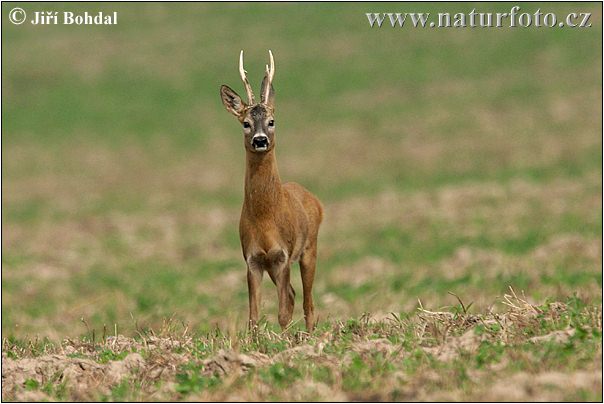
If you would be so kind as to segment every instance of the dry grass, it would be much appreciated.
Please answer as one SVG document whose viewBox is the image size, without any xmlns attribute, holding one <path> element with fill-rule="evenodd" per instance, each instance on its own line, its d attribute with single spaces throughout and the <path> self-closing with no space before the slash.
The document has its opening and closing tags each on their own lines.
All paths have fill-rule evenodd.
<svg viewBox="0 0 604 404">
<path fill-rule="evenodd" d="M 582 394 L 597 396 L 601 382 L 601 345 L 597 340 L 602 331 L 601 310 L 595 307 L 574 308 L 575 302 L 534 305 L 511 289 L 502 302 L 508 308 L 504 312 L 471 314 L 461 300 L 454 310 L 434 311 L 420 307 L 415 315 L 403 320 L 394 314 L 383 320 L 366 315 L 354 322 L 324 324 L 319 333 L 312 336 L 302 332 L 275 333 L 264 328 L 252 333 L 224 334 L 217 330 L 205 336 L 192 336 L 187 327 L 168 321 L 159 332 L 141 332 L 137 338 L 127 338 L 120 335 L 100 337 L 100 342 L 65 340 L 59 345 L 34 343 L 23 347 L 3 339 L 3 399 L 20 401 L 56 399 L 95 400 L 105 397 L 110 399 L 218 401 L 309 400 L 451 400 L 484 399 L 510 401 L 529 401 L 546 398 L 556 401 Z M 573 346 L 575 352 L 567 359 L 576 364 L 563 371 L 557 370 L 556 360 L 548 351 Z M 370 372 L 375 381 L 370 386 L 351 384 L 350 369 L 361 373 Z M 291 388 L 283 389 L 281 385 L 284 376 L 279 372 L 291 372 Z M 467 366 L 463 374 L 457 373 L 463 363 Z M 597 346 L 598 353 L 584 352 Z"/>
</svg>

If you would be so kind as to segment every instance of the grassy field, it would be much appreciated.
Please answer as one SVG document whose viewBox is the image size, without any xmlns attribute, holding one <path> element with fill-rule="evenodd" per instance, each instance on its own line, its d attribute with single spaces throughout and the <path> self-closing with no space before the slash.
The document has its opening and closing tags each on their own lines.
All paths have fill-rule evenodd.
<svg viewBox="0 0 604 404">
<path fill-rule="evenodd" d="M 119 11 L 118 26 L 16 26 L 7 22 L 8 11 L 20 3 L 3 3 L 2 130 L 2 317 L 3 399 L 12 400 L 586 400 L 602 401 L 602 357 L 602 7 L 597 4 L 521 4 L 523 12 L 591 12 L 593 27 L 581 29 L 455 29 L 369 28 L 365 12 L 508 12 L 512 4 L 152 4 L 52 5 L 54 10 Z M 320 324 L 313 335 L 304 334 L 298 266 L 291 277 L 298 295 L 292 328 L 282 334 L 278 328 L 276 288 L 265 278 L 260 331 L 246 333 L 247 288 L 237 229 L 243 193 L 244 152 L 241 129 L 220 103 L 219 86 L 224 83 L 243 93 L 236 66 L 240 49 L 245 49 L 247 74 L 258 89 L 268 48 L 275 53 L 278 159 L 282 179 L 302 183 L 325 204 L 314 296 Z M 51 4 L 21 4 L 28 13 L 51 8 Z"/>
</svg>

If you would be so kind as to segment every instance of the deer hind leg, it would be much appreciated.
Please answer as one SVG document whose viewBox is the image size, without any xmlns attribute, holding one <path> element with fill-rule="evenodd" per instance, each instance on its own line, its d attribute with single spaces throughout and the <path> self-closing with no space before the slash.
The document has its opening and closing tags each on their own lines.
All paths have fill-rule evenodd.
<svg viewBox="0 0 604 404">
<path fill-rule="evenodd" d="M 307 331 L 311 333 L 315 326 L 314 319 L 314 307 L 312 295 L 312 288 L 314 280 L 316 265 L 317 247 L 316 238 L 308 244 L 303 253 L 300 260 L 300 265 L 303 288 L 303 306 Z"/>
</svg>

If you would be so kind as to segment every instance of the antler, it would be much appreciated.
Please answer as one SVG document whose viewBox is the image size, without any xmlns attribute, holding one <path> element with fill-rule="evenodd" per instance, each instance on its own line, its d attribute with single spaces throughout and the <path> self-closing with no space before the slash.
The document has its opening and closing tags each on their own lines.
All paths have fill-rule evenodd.
<svg viewBox="0 0 604 404">
<path fill-rule="evenodd" d="M 269 97 L 271 86 L 273 79 L 275 71 L 274 59 L 271 50 L 269 50 L 270 66 L 266 65 L 266 74 L 268 82 L 267 81 L 266 85 L 263 90 L 264 92 L 262 96 L 262 99 L 266 101 Z"/>
<path fill-rule="evenodd" d="M 239 70 L 241 78 L 244 83 L 247 94 L 249 104 L 251 105 L 255 104 L 255 101 L 252 89 L 248 80 L 246 76 L 246 72 L 244 68 L 243 59 L 243 50 L 241 50 L 240 57 L 239 66 Z M 271 61 L 272 59 L 272 54 L 271 56 Z"/>
</svg>

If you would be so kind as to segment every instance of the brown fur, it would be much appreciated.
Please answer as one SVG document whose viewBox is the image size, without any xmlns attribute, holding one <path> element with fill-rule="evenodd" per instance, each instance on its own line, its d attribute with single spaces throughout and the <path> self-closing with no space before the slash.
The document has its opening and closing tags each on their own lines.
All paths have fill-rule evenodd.
<svg viewBox="0 0 604 404">
<path fill-rule="evenodd" d="M 274 125 L 267 124 L 274 119 L 274 91 L 271 84 L 270 96 L 266 103 L 247 106 L 235 92 L 226 86 L 221 87 L 222 100 L 228 111 L 234 114 L 241 123 L 248 121 L 251 127 L 244 129 L 246 153 L 245 195 L 241 214 L 239 230 L 244 259 L 246 260 L 249 297 L 249 327 L 254 327 L 259 319 L 260 286 L 264 271 L 268 272 L 271 279 L 277 287 L 279 306 L 278 320 L 282 328 L 286 328 L 292 319 L 295 293 L 290 283 L 290 268 L 292 263 L 297 261 L 300 265 L 303 287 L 303 306 L 307 331 L 312 331 L 315 324 L 312 291 L 316 265 L 318 233 L 323 214 L 322 206 L 318 199 L 299 184 L 291 182 L 282 185 L 277 167 L 275 153 Z M 257 133 L 266 134 L 270 141 L 270 145 L 266 151 L 258 152 L 251 145 L 252 136 Z M 270 85 L 265 78 L 262 85 Z"/>
</svg>

